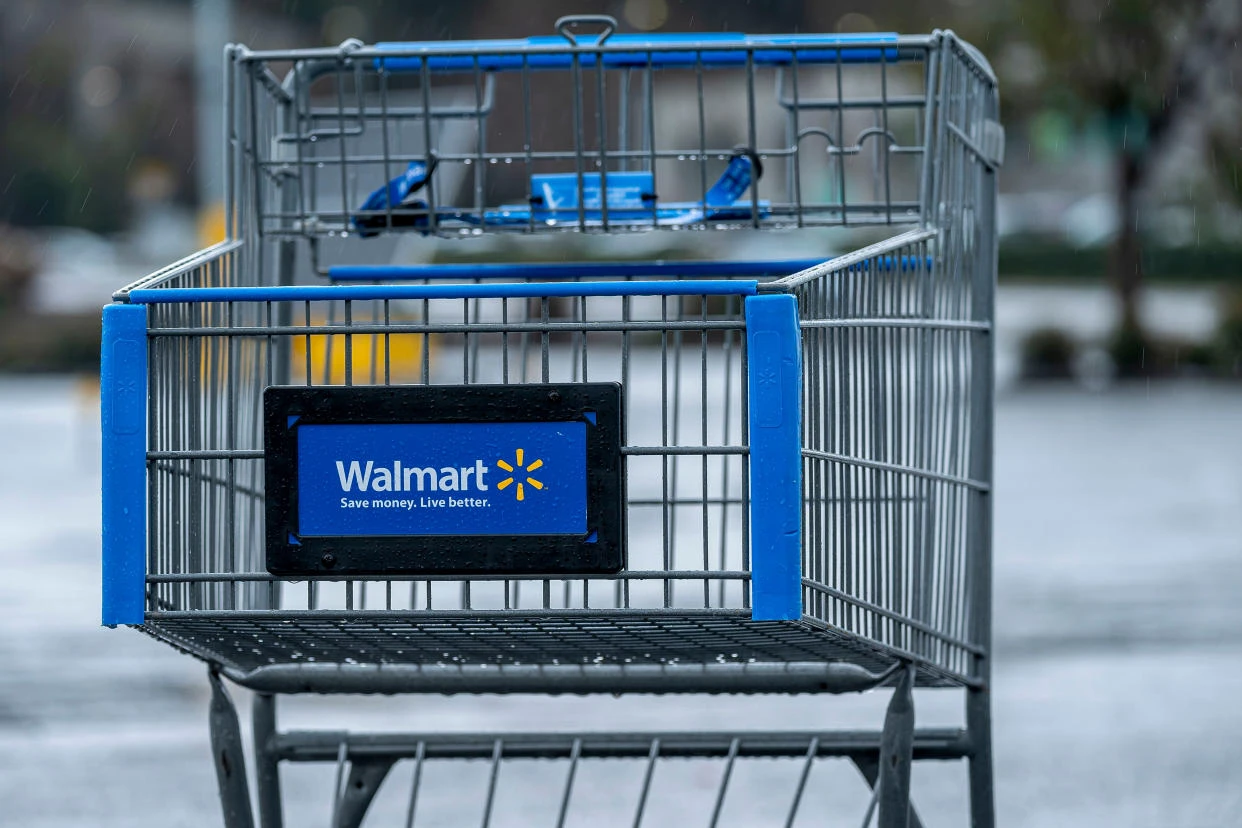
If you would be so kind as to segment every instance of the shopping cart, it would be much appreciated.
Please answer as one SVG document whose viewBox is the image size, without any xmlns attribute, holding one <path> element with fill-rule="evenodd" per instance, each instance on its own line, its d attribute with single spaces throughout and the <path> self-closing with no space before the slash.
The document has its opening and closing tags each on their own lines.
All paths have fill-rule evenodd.
<svg viewBox="0 0 1242 828">
<path fill-rule="evenodd" d="M 973 825 L 993 824 L 989 686 L 993 310 L 996 174 L 1003 148 L 994 77 L 983 57 L 953 35 L 616 35 L 610 17 L 558 20 L 557 34 L 520 40 L 390 44 L 262 53 L 229 46 L 226 94 L 227 240 L 120 290 L 104 311 L 103 378 L 104 482 L 103 623 L 134 627 L 208 663 L 212 686 L 211 733 L 227 825 L 253 825 L 238 718 L 220 679 L 253 689 L 258 819 L 267 828 L 281 824 L 280 762 L 336 762 L 332 825 L 357 826 L 394 765 L 414 763 L 408 821 L 416 821 L 423 769 L 442 762 L 488 762 L 487 784 L 467 806 L 492 816 L 498 779 L 527 758 L 561 762 L 558 826 L 584 791 L 574 776 L 595 759 L 638 762 L 633 825 L 655 808 L 652 783 L 686 757 L 722 763 L 710 825 L 741 807 L 750 823 L 795 824 L 811 772 L 833 757 L 852 760 L 874 791 L 865 817 L 886 826 L 919 824 L 908 802 L 912 759 L 967 759 Z M 277 730 L 274 697 L 291 693 L 836 693 L 894 687 L 884 727 L 876 732 L 350 734 Z M 788 759 L 790 786 L 776 806 L 726 796 L 735 766 L 759 757 Z M 966 728 L 914 729 L 913 687 L 964 689 Z M 443 262 L 472 254 L 471 239 L 484 236 L 497 263 Z M 553 261 L 566 250 L 531 240 L 542 235 L 573 245 L 582 261 Z M 800 243 L 810 258 L 771 257 Z M 675 249 L 651 257 L 653 237 Z"/>
</svg>

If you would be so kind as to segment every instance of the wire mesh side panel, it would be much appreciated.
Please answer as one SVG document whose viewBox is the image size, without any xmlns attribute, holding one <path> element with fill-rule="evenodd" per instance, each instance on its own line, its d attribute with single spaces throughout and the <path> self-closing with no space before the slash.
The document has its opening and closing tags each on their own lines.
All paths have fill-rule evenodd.
<svg viewBox="0 0 1242 828">
<path fill-rule="evenodd" d="M 994 176 L 970 140 L 994 114 L 994 88 L 951 38 L 942 50 L 934 112 L 937 148 L 929 192 L 939 223 L 862 250 L 785 281 L 798 299 L 803 340 L 804 611 L 814 618 L 962 676 L 971 676 L 987 645 L 990 545 L 987 515 L 990 484 L 992 294 L 995 276 Z"/>
<path fill-rule="evenodd" d="M 663 228 L 828 226 L 908 223 L 920 220 L 920 183 L 924 173 L 928 71 L 926 38 L 855 39 L 840 47 L 791 50 L 788 44 L 726 47 L 690 36 L 676 46 L 548 43 L 402 45 L 254 54 L 235 51 L 230 142 L 234 150 L 234 197 L 247 202 L 247 222 L 263 235 L 280 238 L 357 238 L 364 223 L 368 234 L 406 231 L 451 236 L 496 232 L 623 231 Z M 407 201 L 362 206 L 373 190 L 435 160 Z M 740 152 L 749 160 L 740 189 L 723 199 L 714 188 Z M 567 198 L 543 176 L 570 176 Z"/>
<path fill-rule="evenodd" d="M 511 299 L 160 303 L 150 305 L 151 397 L 149 610 L 316 609 L 364 610 L 748 608 L 748 513 L 742 296 L 692 296 L 515 298 Z M 264 570 L 262 389 L 280 383 L 314 386 L 574 383 L 616 381 L 624 388 L 628 506 L 628 568 L 620 578 L 523 579 L 397 578 L 282 583 L 270 578 Z M 226 259 L 196 266 L 204 281 L 226 282 Z"/>
<path fill-rule="evenodd" d="M 263 529 L 262 389 L 282 375 L 275 362 L 277 352 L 270 339 L 216 337 L 152 338 L 149 345 L 148 470 L 148 573 L 239 572 L 263 568 L 263 550 L 256 546 Z M 155 305 L 148 308 L 148 329 L 187 331 L 272 324 L 271 307 L 234 303 Z M 247 285 L 253 273 L 243 267 L 242 244 L 234 242 L 217 247 L 161 274 L 166 287 L 229 287 Z M 177 593 L 148 589 L 148 610 L 264 607 L 271 606 L 265 591 L 250 583 L 241 591 L 233 584 L 194 582 Z"/>
</svg>

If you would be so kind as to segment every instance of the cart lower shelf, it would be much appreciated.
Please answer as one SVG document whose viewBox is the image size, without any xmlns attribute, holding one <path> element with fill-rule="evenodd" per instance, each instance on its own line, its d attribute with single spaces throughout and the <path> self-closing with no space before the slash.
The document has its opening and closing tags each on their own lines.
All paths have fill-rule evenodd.
<svg viewBox="0 0 1242 828">
<path fill-rule="evenodd" d="M 571 611 L 313 612 L 206 612 L 150 613 L 140 630 L 217 667 L 234 682 L 257 691 L 273 693 L 407 693 L 779 692 L 788 693 L 859 691 L 887 683 L 906 656 L 897 650 L 811 620 L 755 622 L 746 610 Z M 970 680 L 916 660 L 917 685 L 927 687 L 970 686 Z"/>
</svg>

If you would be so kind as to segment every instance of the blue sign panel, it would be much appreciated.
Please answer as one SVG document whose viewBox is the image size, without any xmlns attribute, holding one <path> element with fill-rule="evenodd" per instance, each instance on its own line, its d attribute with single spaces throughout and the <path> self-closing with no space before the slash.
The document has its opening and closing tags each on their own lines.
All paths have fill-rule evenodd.
<svg viewBox="0 0 1242 828">
<path fill-rule="evenodd" d="M 366 424 L 298 425 L 298 523 L 301 536 L 390 535 L 581 535 L 587 532 L 587 422 Z"/>
<path fill-rule="evenodd" d="M 625 566 L 625 498 L 621 387 L 614 383 L 537 384 L 513 385 L 330 387 L 268 387 L 264 394 L 266 570 L 280 576 L 508 573 L 615 573 Z"/>
</svg>

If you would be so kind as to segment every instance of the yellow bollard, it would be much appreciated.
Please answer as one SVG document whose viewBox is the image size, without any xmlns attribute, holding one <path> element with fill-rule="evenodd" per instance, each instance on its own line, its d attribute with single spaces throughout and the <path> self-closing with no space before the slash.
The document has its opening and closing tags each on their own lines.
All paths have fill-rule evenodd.
<svg viewBox="0 0 1242 828">
<path fill-rule="evenodd" d="M 423 381 L 424 353 L 426 348 L 428 365 L 434 354 L 434 342 L 431 335 L 404 333 L 400 334 L 353 334 L 349 336 L 351 383 L 355 385 L 381 385 L 386 383 L 418 383 Z M 346 383 L 346 334 L 313 334 L 314 328 L 329 323 L 322 319 L 312 320 L 311 335 L 294 337 L 291 344 L 292 376 L 295 383 L 307 383 L 308 355 L 309 350 L 310 383 L 341 385 Z M 394 324 L 407 320 L 391 319 Z"/>
</svg>

